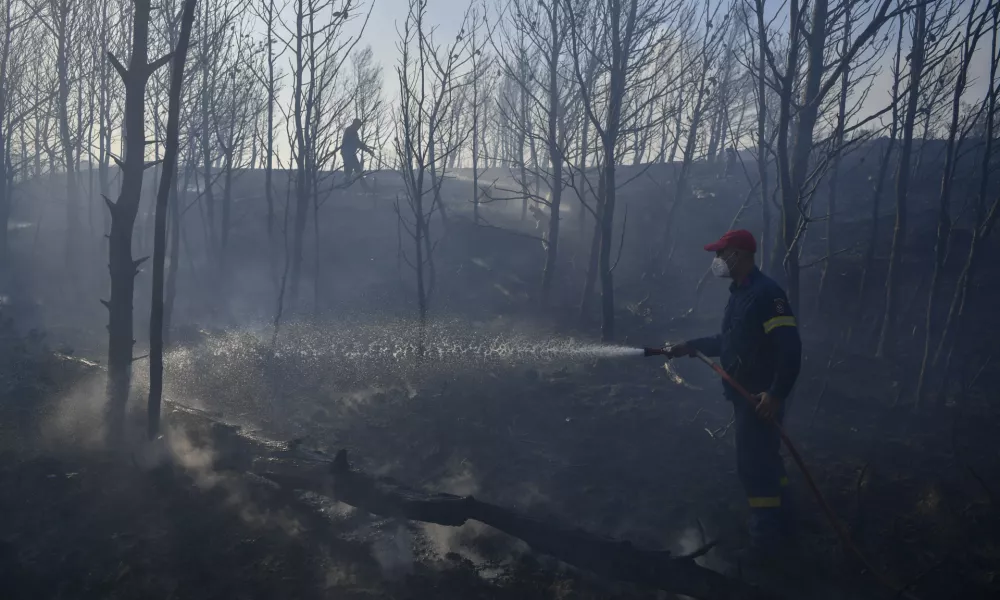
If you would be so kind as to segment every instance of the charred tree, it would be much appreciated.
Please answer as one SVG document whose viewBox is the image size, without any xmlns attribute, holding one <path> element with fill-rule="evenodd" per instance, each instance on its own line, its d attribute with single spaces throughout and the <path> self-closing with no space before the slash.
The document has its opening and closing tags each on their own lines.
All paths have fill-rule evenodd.
<svg viewBox="0 0 1000 600">
<path fill-rule="evenodd" d="M 10 156 L 9 138 L 12 132 L 9 125 L 12 121 L 10 104 L 11 96 L 9 89 L 11 83 L 10 68 L 14 34 L 16 29 L 24 25 L 24 21 L 15 22 L 13 0 L 4 0 L 2 7 L 2 20 L 0 32 L 3 36 L 0 40 L 0 274 L 6 268 L 8 245 L 8 223 L 10 215 L 13 172 Z"/>
<path fill-rule="evenodd" d="M 842 154 L 838 152 L 834 157 L 828 181 L 827 199 L 826 232 L 826 260 L 823 265 L 817 292 L 817 313 L 825 310 L 824 300 L 825 296 L 824 291 L 836 256 L 836 221 L 838 184 Z M 842 70 L 840 88 L 837 107 L 837 118 L 833 142 L 834 148 L 840 148 L 844 144 L 847 116 L 847 104 L 851 83 L 850 74 L 851 68 L 849 64 Z M 850 50 L 852 20 L 851 11 L 852 5 L 847 1 L 844 5 L 845 16 L 841 44 L 841 54 L 846 55 Z"/>
<path fill-rule="evenodd" d="M 428 184 L 428 178 L 434 165 L 446 162 L 454 146 L 444 153 L 436 153 L 433 149 L 441 129 L 447 127 L 447 101 L 462 84 L 459 74 L 470 61 L 471 36 L 467 35 L 469 24 L 469 10 L 465 13 L 459 35 L 446 47 L 436 45 L 426 24 L 426 3 L 421 0 L 411 0 L 397 46 L 400 52 L 400 60 L 396 70 L 400 93 L 394 144 L 405 188 L 405 199 L 396 198 L 395 207 L 399 224 L 413 241 L 413 259 L 400 247 L 400 255 L 414 271 L 416 278 L 417 306 L 420 325 L 426 324 L 432 285 L 427 276 L 433 273 L 433 250 L 435 245 L 431 240 L 430 228 L 431 218 L 438 207 L 434 199 L 439 192 L 437 186 Z"/>
<path fill-rule="evenodd" d="M 771 271 L 783 273 L 790 302 L 797 305 L 799 298 L 799 258 L 801 239 L 809 222 L 809 207 L 813 193 L 811 187 L 806 185 L 810 178 L 810 166 L 814 143 L 816 123 L 825 98 L 858 54 L 884 25 L 899 13 L 889 11 L 893 0 L 882 0 L 872 8 L 872 15 L 868 24 L 852 42 L 846 52 L 842 52 L 830 65 L 825 62 L 825 54 L 830 28 L 830 6 L 827 0 L 813 1 L 811 15 L 807 17 L 804 11 L 808 4 L 793 0 L 789 4 L 789 31 L 784 73 L 777 68 L 773 48 L 766 48 L 765 52 L 779 99 L 779 107 L 776 158 L 781 198 L 780 224 L 775 252 L 771 253 Z M 800 91 L 800 63 L 804 59 L 806 70 Z M 842 148 L 835 148 L 832 152 L 841 152 Z"/>
<path fill-rule="evenodd" d="M 543 273 L 541 289 L 541 301 L 543 306 L 548 304 L 557 264 L 559 243 L 560 214 L 563 186 L 563 172 L 564 158 L 557 134 L 561 106 L 559 65 L 562 57 L 565 32 L 562 26 L 562 19 L 558 1 L 547 3 L 540 1 L 539 4 L 548 22 L 548 44 L 543 53 L 547 58 L 546 64 L 548 77 L 547 86 L 548 93 L 546 142 L 551 172 L 549 176 L 549 226 L 546 248 L 546 257 Z"/>
<path fill-rule="evenodd" d="M 885 182 L 898 139 L 900 119 L 899 103 L 902 74 L 901 65 L 903 57 L 902 46 L 905 24 L 904 19 L 899 19 L 892 73 L 891 97 L 891 121 L 889 135 L 884 151 L 880 153 L 877 174 L 874 180 L 871 202 L 871 226 L 863 259 L 861 276 L 853 321 L 855 325 L 860 325 L 863 309 L 866 305 L 868 287 L 873 277 L 875 262 L 875 254 L 879 238 L 879 222 L 882 198 L 884 194 Z M 852 325 L 847 334 L 849 342 L 855 331 Z"/>
<path fill-rule="evenodd" d="M 913 146 L 913 131 L 916 118 L 926 50 L 927 10 L 926 4 L 921 2 L 916 8 L 911 50 L 909 56 L 909 78 L 906 109 L 903 118 L 901 133 L 902 138 L 896 176 L 896 216 L 885 291 L 885 311 L 882 321 L 876 353 L 877 357 L 895 353 L 896 327 L 899 310 L 902 281 L 902 258 L 905 250 L 908 216 L 908 198 Z"/>
<path fill-rule="evenodd" d="M 127 70 L 110 51 L 108 57 L 124 83 L 125 91 L 125 154 L 122 164 L 122 186 L 117 201 L 106 200 L 111 217 L 111 229 L 109 237 L 109 267 L 111 288 L 109 300 L 103 301 L 109 312 L 108 373 L 107 391 L 108 399 L 108 440 L 116 446 L 124 441 L 126 408 L 128 400 L 133 356 L 133 307 L 134 279 L 143 260 L 134 260 L 132 254 L 132 233 L 140 201 L 145 164 L 145 92 L 148 79 L 155 70 L 170 60 L 169 54 L 152 62 L 148 62 L 150 0 L 132 0 L 134 10 L 131 58 Z"/>
<path fill-rule="evenodd" d="M 1000 215 L 1000 194 L 990 188 L 991 176 L 995 168 L 996 154 L 1000 148 L 997 123 L 1000 109 L 1000 42 L 996 33 L 1000 24 L 1000 4 L 994 1 L 989 9 L 992 34 L 990 53 L 990 65 L 987 88 L 982 102 L 984 119 L 982 130 L 982 149 L 979 157 L 978 178 L 972 225 L 972 240 L 952 298 L 932 364 L 937 365 L 943 354 L 946 359 L 944 369 L 946 378 L 951 366 L 951 359 L 965 332 L 967 312 L 966 307 L 976 288 L 976 281 L 983 257 L 983 245 L 989 239 Z"/>
<path fill-rule="evenodd" d="M 764 0 L 755 0 L 757 55 L 754 75 L 756 79 L 757 109 L 757 165 L 760 188 L 761 214 L 763 227 L 759 245 L 760 265 L 770 265 L 768 252 L 773 252 L 771 245 L 771 225 L 768 162 L 771 152 L 771 146 L 767 141 L 768 87 L 767 54 L 769 50 L 768 32 L 764 14 Z"/>
<path fill-rule="evenodd" d="M 77 176 L 77 157 L 78 145 L 73 135 L 70 115 L 71 73 L 79 16 L 80 4 L 71 0 L 48 0 L 48 14 L 41 20 L 53 37 L 56 45 L 54 57 L 57 75 L 57 90 L 54 108 L 58 125 L 58 136 L 61 153 L 61 162 L 65 170 L 64 176 L 66 193 L 66 213 L 67 227 L 64 250 L 67 271 L 71 282 L 78 285 L 79 266 L 78 261 L 82 224 Z"/>
<path fill-rule="evenodd" d="M 302 278 L 306 228 L 309 214 L 315 212 L 318 200 L 315 191 L 323 145 L 330 133 L 319 113 L 323 102 L 322 92 L 337 78 L 340 68 L 358 42 L 368 20 L 367 16 L 356 35 L 344 35 L 345 25 L 354 13 L 351 9 L 351 0 L 296 0 L 293 9 L 294 25 L 284 43 L 291 54 L 289 58 L 292 66 L 291 149 L 291 158 L 293 165 L 295 207 L 293 225 L 289 280 L 288 303 L 293 309 L 297 307 Z"/>
<path fill-rule="evenodd" d="M 961 123 L 962 99 L 968 87 L 969 70 L 979 42 L 989 21 L 989 6 L 980 12 L 981 0 L 972 0 L 968 8 L 963 36 L 960 47 L 951 104 L 951 112 L 945 149 L 945 157 L 938 200 L 938 218 L 933 267 L 925 315 L 923 353 L 917 381 L 915 396 L 918 405 L 923 401 L 931 354 L 931 349 L 935 333 L 935 317 L 952 225 L 951 214 L 951 199 L 955 181 L 956 159 L 968 132 Z"/>
<path fill-rule="evenodd" d="M 599 223 L 601 236 L 598 257 L 598 278 L 601 283 L 602 309 L 602 339 L 609 342 L 615 338 L 615 309 L 612 253 L 617 187 L 616 168 L 623 155 L 622 147 L 632 127 L 640 127 L 648 103 L 658 102 L 663 92 L 660 83 L 649 80 L 645 73 L 655 65 L 661 32 L 671 14 L 677 12 L 679 4 L 660 0 L 609 0 L 598 7 L 602 25 L 596 39 L 586 39 L 578 13 L 571 3 L 566 4 L 574 79 L 589 120 L 594 127 L 602 152 L 603 200 L 600 204 L 601 216 Z M 581 58 L 600 54 L 596 41 L 602 39 L 607 42 L 607 84 L 602 94 L 592 95 L 587 88 Z M 643 99 L 634 103 L 634 98 Z"/>
<path fill-rule="evenodd" d="M 713 11 L 710 3 L 706 3 L 702 22 L 706 29 L 695 63 L 694 101 L 684 147 L 682 151 L 682 162 L 675 180 L 671 205 L 666 217 L 664 243 L 661 254 L 665 258 L 664 265 L 671 259 L 675 247 L 672 233 L 678 209 L 684 200 L 699 138 L 703 134 L 702 123 L 711 91 L 711 82 L 717 79 L 711 73 L 730 21 L 728 13 L 717 27 L 712 25 L 717 18 L 722 5 L 717 3 Z"/>
<path fill-rule="evenodd" d="M 197 0 L 185 0 L 182 16 L 179 36 L 171 56 L 173 64 L 170 83 L 167 121 L 164 148 L 163 169 L 156 198 L 154 237 L 152 293 L 149 340 L 150 387 L 148 396 L 147 433 L 151 440 L 159 434 L 160 410 L 162 400 L 164 333 L 164 269 L 166 252 L 167 205 L 174 188 L 173 181 L 176 176 L 177 157 L 179 144 L 179 127 L 184 69 Z"/>
</svg>

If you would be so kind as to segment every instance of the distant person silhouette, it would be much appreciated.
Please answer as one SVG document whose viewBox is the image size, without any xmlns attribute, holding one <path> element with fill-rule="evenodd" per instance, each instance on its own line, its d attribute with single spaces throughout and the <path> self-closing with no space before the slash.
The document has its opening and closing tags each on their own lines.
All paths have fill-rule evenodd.
<svg viewBox="0 0 1000 600">
<path fill-rule="evenodd" d="M 529 205 L 529 209 L 536 224 L 535 228 L 541 230 L 542 238 L 542 247 L 547 250 L 548 246 L 548 240 L 550 217 L 549 213 L 541 206 L 534 204 Z"/>
<path fill-rule="evenodd" d="M 726 153 L 726 162 L 724 176 L 727 179 L 735 175 L 737 158 L 736 152 L 735 148 L 727 148 Z"/>
<path fill-rule="evenodd" d="M 372 155 L 374 154 L 371 148 L 364 144 L 360 139 L 359 134 L 359 130 L 362 124 L 361 119 L 355 118 L 350 126 L 345 128 L 340 151 L 344 164 L 344 170 L 349 185 L 353 183 L 352 178 L 356 175 L 356 179 L 360 181 L 362 188 L 366 191 L 370 191 L 363 177 L 363 168 L 361 160 L 359 160 L 357 153 L 359 149 Z"/>
</svg>

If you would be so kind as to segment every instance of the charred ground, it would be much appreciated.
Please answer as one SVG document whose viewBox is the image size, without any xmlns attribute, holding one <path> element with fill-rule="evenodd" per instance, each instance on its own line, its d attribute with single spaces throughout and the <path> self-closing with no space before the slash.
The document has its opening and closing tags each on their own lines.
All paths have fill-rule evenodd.
<svg viewBox="0 0 1000 600">
<path fill-rule="evenodd" d="M 84 389 L 100 376 L 98 367 L 52 354 L 53 349 L 101 360 L 100 261 L 94 260 L 94 298 L 62 298 L 51 282 L 59 266 L 38 248 L 59 236 L 55 207 L 51 215 L 23 212 L 18 218 L 35 225 L 17 234 L 18 293 L 8 310 L 17 320 L 5 329 L 4 454 L 0 486 L 4 515 L 2 584 L 22 597 L 472 598 L 657 597 L 651 592 L 616 586 L 562 568 L 489 531 L 468 527 L 456 531 L 377 521 L 266 487 L 197 461 L 153 469 L 85 451 L 64 436 L 68 403 L 86 404 Z M 743 515 L 726 406 L 711 375 L 692 362 L 673 365 L 693 390 L 678 384 L 652 359 L 542 367 L 530 365 L 346 383 L 321 365 L 277 360 L 250 335 L 238 358 L 268 386 L 234 372 L 194 378 L 210 364 L 167 362 L 168 399 L 216 411 L 218 419 L 251 426 L 274 438 L 302 437 L 312 448 L 351 450 L 365 468 L 429 489 L 467 494 L 645 545 L 683 551 L 720 536 L 726 543 L 703 560 L 712 567 L 726 568 L 726 547 L 740 543 Z M 831 502 L 872 557 L 925 597 L 990 597 L 999 590 L 996 575 L 1000 521 L 994 490 L 1000 467 L 992 437 L 1000 416 L 990 391 L 998 372 L 988 331 L 1000 328 L 990 300 L 996 297 L 996 272 L 984 276 L 968 310 L 975 327 L 963 340 L 958 374 L 923 410 L 912 407 L 933 216 L 917 208 L 933 194 L 915 193 L 903 328 L 912 332 L 891 360 L 872 358 L 881 284 L 859 299 L 861 248 L 837 255 L 823 310 L 808 293 L 801 301 L 806 362 L 787 425 Z M 444 185 L 448 222 L 434 218 L 436 288 L 431 301 L 432 319 L 453 320 L 483 331 L 515 330 L 585 339 L 597 336 L 596 315 L 580 317 L 578 309 L 593 219 L 567 212 L 556 295 L 545 310 L 535 301 L 544 250 L 531 220 L 522 221 L 519 203 L 490 205 L 483 213 L 492 228 L 472 223 L 467 204 L 468 182 L 460 178 Z M 747 194 L 743 177 L 719 178 L 719 169 L 698 164 L 694 198 L 681 207 L 675 254 L 669 265 L 650 264 L 651 251 L 665 240 L 660 218 L 672 165 L 624 171 L 619 205 L 628 207 L 617 278 L 619 337 L 637 345 L 653 345 L 715 330 L 727 292 L 716 280 L 694 294 L 708 261 L 699 247 L 728 226 Z M 399 189 L 391 173 L 380 173 L 374 194 L 335 190 L 320 209 L 320 251 L 309 250 L 301 302 L 286 318 L 316 335 L 338 336 L 337 326 L 413 317 L 412 275 L 401 253 L 393 202 Z M 271 264 L 261 210 L 259 172 L 245 172 L 234 189 L 234 225 L 222 278 L 192 216 L 187 221 L 174 330 L 175 348 L 199 348 L 225 333 L 259 328 L 273 316 L 280 265 Z M 878 597 L 874 583 L 838 545 L 793 471 L 803 534 L 803 564 L 796 575 L 774 587 L 794 598 Z M 848 246 L 867 237 L 867 166 L 845 165 L 843 195 L 856 198 L 858 209 L 847 207 L 838 237 Z M 819 225 L 806 236 L 803 265 L 824 257 Z M 887 240 L 881 235 L 874 278 L 883 282 Z M 760 206 L 750 206 L 740 224 L 758 231 Z M 803 290 L 815 290 L 819 264 L 806 272 Z M 959 264 L 964 253 L 959 230 L 950 259 Z M 139 294 L 136 306 L 142 332 L 148 301 Z M 48 333 L 47 343 L 23 334 L 31 325 Z M 270 402 L 266 419 L 245 407 Z M 83 417 L 68 426 L 85 440 Z"/>
</svg>

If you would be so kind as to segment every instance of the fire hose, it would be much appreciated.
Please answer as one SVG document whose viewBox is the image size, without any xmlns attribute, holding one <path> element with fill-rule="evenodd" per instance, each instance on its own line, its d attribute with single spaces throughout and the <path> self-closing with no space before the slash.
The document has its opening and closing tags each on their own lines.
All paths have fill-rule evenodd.
<svg viewBox="0 0 1000 600">
<path fill-rule="evenodd" d="M 917 600 L 905 590 L 907 586 L 900 586 L 888 575 L 875 567 L 853 540 L 848 532 L 822 494 L 804 460 L 780 423 L 771 419 L 771 424 L 775 427 L 783 443 L 802 474 L 811 492 L 843 546 L 857 557 L 881 584 L 895 592 L 897 596 Z M 731 376 L 717 363 L 698 350 L 693 355 L 709 367 L 751 405 L 756 406 L 758 400 Z M 664 356 L 671 359 L 670 347 L 665 348 L 644 348 L 644 356 Z"/>
</svg>

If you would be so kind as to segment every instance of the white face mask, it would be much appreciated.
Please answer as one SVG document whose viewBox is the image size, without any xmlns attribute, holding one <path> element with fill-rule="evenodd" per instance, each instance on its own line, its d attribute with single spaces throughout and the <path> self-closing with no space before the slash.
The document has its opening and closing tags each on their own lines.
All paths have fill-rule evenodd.
<svg viewBox="0 0 1000 600">
<path fill-rule="evenodd" d="M 714 276 L 721 278 L 727 278 L 731 275 L 728 263 L 720 257 L 716 257 L 712 260 L 711 269 Z"/>
</svg>

